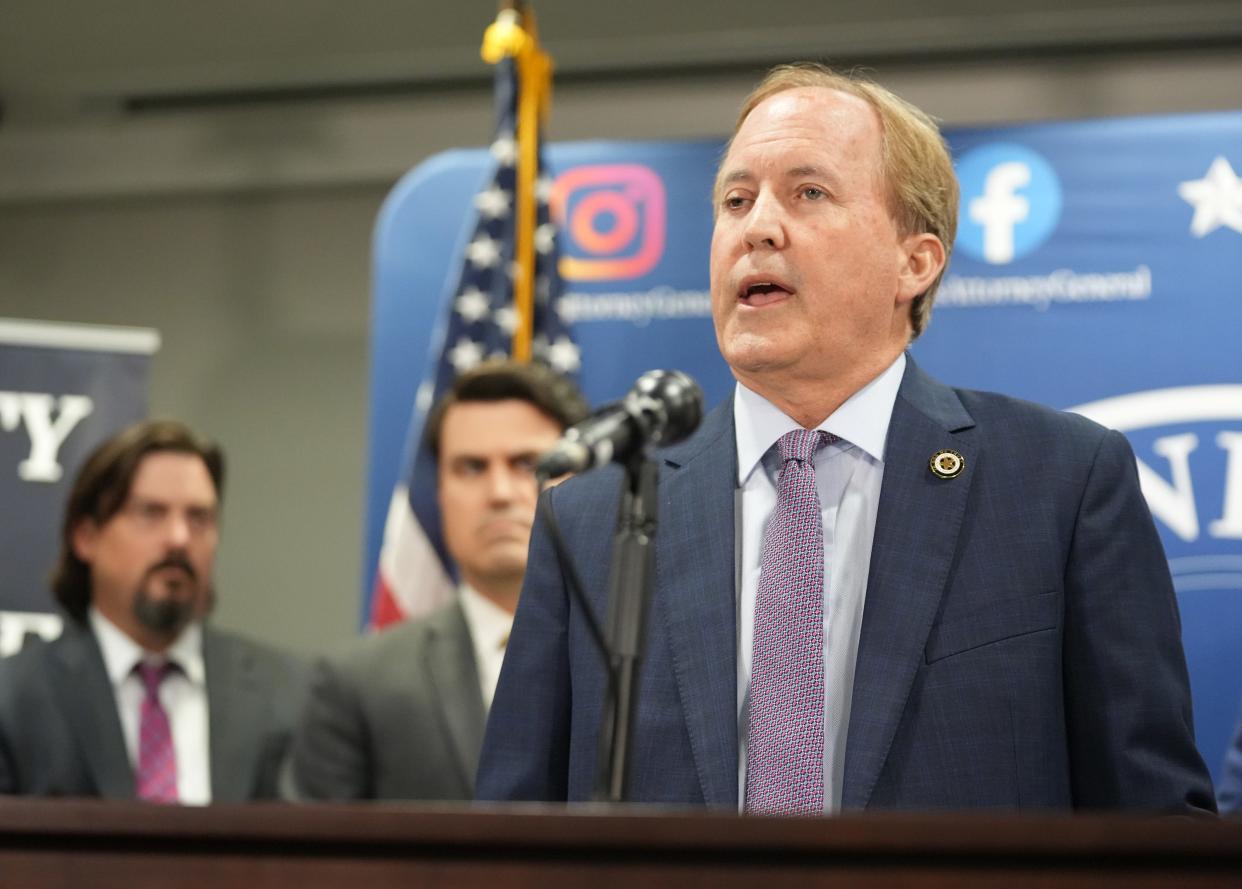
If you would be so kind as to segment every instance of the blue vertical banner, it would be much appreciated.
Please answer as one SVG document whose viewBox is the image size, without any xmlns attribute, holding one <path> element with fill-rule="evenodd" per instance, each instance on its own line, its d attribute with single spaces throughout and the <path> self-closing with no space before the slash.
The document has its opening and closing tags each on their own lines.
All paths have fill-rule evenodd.
<svg viewBox="0 0 1242 889">
<path fill-rule="evenodd" d="M 53 633 L 59 625 L 47 580 L 57 555 L 64 504 L 73 479 L 83 460 L 99 443 L 147 414 L 151 357 L 158 348 L 159 337 L 155 330 L 44 323 L 0 318 L 0 600 L 0 655 L 9 653 L 19 646 L 26 630 Z"/>
<path fill-rule="evenodd" d="M 1242 695 L 1242 111 L 955 130 L 946 133 L 962 186 L 959 234 L 929 328 L 911 350 L 924 368 L 950 385 L 998 391 L 1086 415 L 1127 435 L 1136 453 L 1143 490 L 1167 551 L 1179 601 L 1194 697 L 1197 740 L 1209 766 L 1217 775 Z M 734 383 L 718 353 L 710 313 L 708 262 L 712 224 L 711 185 L 724 144 L 712 143 L 587 143 L 550 146 L 551 206 L 561 229 L 562 314 L 572 323 L 581 352 L 583 389 L 594 403 L 617 398 L 645 369 L 679 368 L 698 378 L 712 404 L 724 398 Z M 481 151 L 457 151 L 434 158 L 397 185 L 376 233 L 372 415 L 398 414 L 391 405 L 409 404 L 427 344 L 392 337 L 391 326 L 409 329 L 431 314 L 449 268 L 441 254 L 445 217 L 468 213 L 470 184 L 478 181 L 487 156 Z M 401 428 L 372 424 L 367 547 L 376 552 L 388 490 L 383 481 L 388 455 L 400 447 Z"/>
</svg>

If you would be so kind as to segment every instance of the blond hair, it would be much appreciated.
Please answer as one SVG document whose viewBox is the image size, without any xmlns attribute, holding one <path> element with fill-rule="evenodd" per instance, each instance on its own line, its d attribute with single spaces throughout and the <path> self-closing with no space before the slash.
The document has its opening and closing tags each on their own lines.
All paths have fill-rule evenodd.
<svg viewBox="0 0 1242 889">
<path fill-rule="evenodd" d="M 774 67 L 744 101 L 734 128 L 734 137 L 750 113 L 762 102 L 781 91 L 810 87 L 830 89 L 858 97 L 868 103 L 876 112 L 881 128 L 881 171 L 893 217 L 901 234 L 932 233 L 945 247 L 946 269 L 956 234 L 959 188 L 946 144 L 933 118 L 878 84 L 853 73 L 845 74 L 818 63 L 798 63 Z M 935 294 L 943 275 L 943 269 L 926 291 L 915 298 L 911 306 L 912 341 L 927 327 Z"/>
</svg>

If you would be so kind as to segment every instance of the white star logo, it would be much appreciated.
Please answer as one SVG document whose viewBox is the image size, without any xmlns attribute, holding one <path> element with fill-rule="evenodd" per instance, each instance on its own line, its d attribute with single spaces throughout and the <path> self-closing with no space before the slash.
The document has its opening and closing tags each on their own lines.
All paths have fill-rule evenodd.
<svg viewBox="0 0 1242 889">
<path fill-rule="evenodd" d="M 487 296 L 477 288 L 472 288 L 460 294 L 455 302 L 455 309 L 468 323 L 475 323 L 486 317 L 490 310 L 490 303 Z"/>
<path fill-rule="evenodd" d="M 470 339 L 462 338 L 456 344 L 447 354 L 447 359 L 458 373 L 463 373 L 480 363 L 484 356 L 484 350 L 480 343 Z"/>
<path fill-rule="evenodd" d="M 508 136 L 502 136 L 492 143 L 489 150 L 498 163 L 505 167 L 510 167 L 515 165 L 517 157 L 517 145 L 514 139 Z"/>
<path fill-rule="evenodd" d="M 501 256 L 500 243 L 484 234 L 480 234 L 477 238 L 468 245 L 465 252 L 469 262 L 477 268 L 490 268 L 497 264 Z"/>
<path fill-rule="evenodd" d="M 536 252 L 542 255 L 547 255 L 552 251 L 555 245 L 555 240 L 556 230 L 555 226 L 549 223 L 546 223 L 537 227 L 534 234 L 534 244 Z"/>
<path fill-rule="evenodd" d="M 537 178 L 535 185 L 535 195 L 539 203 L 546 204 L 550 199 L 554 185 L 553 179 L 544 173 Z"/>
<path fill-rule="evenodd" d="M 498 328 L 504 333 L 510 336 L 516 331 L 517 322 L 517 311 L 511 306 L 506 306 L 494 312 L 494 320 Z"/>
<path fill-rule="evenodd" d="M 494 220 L 506 214 L 510 208 L 511 196 L 509 192 L 494 185 L 486 190 L 477 194 L 474 200 L 474 205 L 481 215 L 488 220 Z"/>
<path fill-rule="evenodd" d="M 1177 193 L 1195 208 L 1190 228 L 1191 233 L 1200 238 L 1221 226 L 1227 226 L 1242 235 L 1242 182 L 1224 156 L 1216 156 L 1203 179 L 1181 182 Z"/>
<path fill-rule="evenodd" d="M 572 373 L 578 370 L 580 366 L 580 351 L 576 344 L 566 336 L 559 336 L 545 351 L 545 357 L 548 363 L 556 370 L 564 374 Z"/>
</svg>

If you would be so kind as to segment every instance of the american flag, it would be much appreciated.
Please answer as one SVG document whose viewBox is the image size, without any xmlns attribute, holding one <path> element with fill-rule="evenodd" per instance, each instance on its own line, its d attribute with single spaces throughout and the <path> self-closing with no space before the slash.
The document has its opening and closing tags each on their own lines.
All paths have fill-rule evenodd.
<svg viewBox="0 0 1242 889">
<path fill-rule="evenodd" d="M 497 62 L 495 78 L 496 129 L 489 151 L 494 168 L 474 200 L 473 234 L 466 246 L 432 349 L 433 359 L 420 387 L 407 433 L 401 477 L 390 501 L 370 611 L 372 629 L 425 613 L 448 601 L 455 593 L 455 573 L 444 547 L 436 498 L 436 464 L 423 442 L 423 428 L 429 408 L 448 390 L 457 375 L 490 358 L 510 356 L 515 334 L 523 323 L 529 324 L 532 357 L 569 376 L 579 369 L 580 353 L 557 310 L 561 284 L 557 269 L 557 233 L 547 206 L 552 184 L 544 170 L 541 147 L 536 149 L 533 296 L 531 319 L 523 319 L 513 300 L 515 280 L 526 271 L 515 253 L 518 211 L 531 200 L 518 195 L 518 113 L 522 84 L 516 59 L 509 57 Z"/>
</svg>

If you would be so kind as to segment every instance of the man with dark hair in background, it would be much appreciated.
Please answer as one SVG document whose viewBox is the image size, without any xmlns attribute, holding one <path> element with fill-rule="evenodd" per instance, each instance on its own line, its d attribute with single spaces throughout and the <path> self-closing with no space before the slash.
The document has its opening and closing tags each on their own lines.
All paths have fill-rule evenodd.
<svg viewBox="0 0 1242 889">
<path fill-rule="evenodd" d="M 294 719 L 304 691 L 304 671 L 293 659 L 266 646 L 210 627 L 206 622 L 214 597 L 213 575 L 224 475 L 224 457 L 219 448 L 176 421 L 149 421 L 130 426 L 90 454 L 72 485 L 62 529 L 62 550 L 53 575 L 53 591 L 68 618 L 61 636 L 50 643 L 35 638 L 20 653 L 0 662 L 0 793 L 57 796 L 86 796 L 200 804 L 275 797 Z"/>
<path fill-rule="evenodd" d="M 445 545 L 456 566 L 460 582 L 457 599 L 431 613 L 353 643 L 315 667 L 310 700 L 296 738 L 293 761 L 294 796 L 304 799 L 470 800 L 487 709 L 490 705 L 522 584 L 538 489 L 533 469 L 539 455 L 554 444 L 564 430 L 586 416 L 586 404 L 571 383 L 541 365 L 501 361 L 485 363 L 463 374 L 428 416 L 425 435 L 437 463 L 437 496 Z"/>
</svg>

